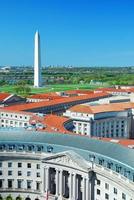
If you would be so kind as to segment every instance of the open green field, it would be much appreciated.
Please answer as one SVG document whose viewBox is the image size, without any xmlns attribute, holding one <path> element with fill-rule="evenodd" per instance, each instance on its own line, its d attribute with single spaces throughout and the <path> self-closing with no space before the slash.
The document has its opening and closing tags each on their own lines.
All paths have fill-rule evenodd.
<svg viewBox="0 0 134 200">
<path fill-rule="evenodd" d="M 82 89 L 89 89 L 94 90 L 92 89 L 98 88 L 93 86 L 92 86 L 88 84 L 67 84 L 69 85 L 65 84 L 57 84 L 53 85 L 48 85 L 45 87 L 37 88 L 31 87 L 31 92 L 32 94 L 35 93 L 33 94 L 38 93 L 42 93 L 63 91 L 69 90 Z M 4 92 L 15 93 L 15 86 L 5 85 L 6 86 L 1 86 L 0 88 L 0 92 Z"/>
</svg>

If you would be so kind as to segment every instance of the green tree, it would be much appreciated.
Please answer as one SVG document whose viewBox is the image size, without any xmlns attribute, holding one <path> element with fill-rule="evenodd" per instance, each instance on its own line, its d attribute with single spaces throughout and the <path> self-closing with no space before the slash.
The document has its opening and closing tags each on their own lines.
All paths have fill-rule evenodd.
<svg viewBox="0 0 134 200">
<path fill-rule="evenodd" d="M 6 198 L 6 200 L 13 200 L 12 196 L 10 195 L 9 194 Z"/>
<path fill-rule="evenodd" d="M 14 88 L 15 92 L 16 93 L 20 95 L 27 96 L 31 93 L 31 88 L 27 85 L 18 85 Z"/>
<path fill-rule="evenodd" d="M 4 200 L 2 196 L 0 194 L 0 200 Z"/>
</svg>

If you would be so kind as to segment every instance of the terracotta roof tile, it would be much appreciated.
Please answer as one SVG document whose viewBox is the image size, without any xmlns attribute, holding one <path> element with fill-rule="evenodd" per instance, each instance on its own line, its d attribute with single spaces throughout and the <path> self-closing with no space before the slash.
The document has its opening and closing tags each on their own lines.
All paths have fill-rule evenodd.
<svg viewBox="0 0 134 200">
<path fill-rule="evenodd" d="M 46 115 L 42 117 L 41 117 L 37 115 L 33 115 L 30 120 L 30 124 L 36 123 L 34 124 L 41 123 L 43 126 L 44 124 L 44 129 L 41 130 L 44 131 L 49 131 L 58 132 L 65 133 L 69 133 L 71 132 L 67 130 L 64 126 L 64 124 L 70 121 L 71 120 L 65 117 L 55 115 L 49 114 L 51 115 Z"/>
<path fill-rule="evenodd" d="M 0 93 L 0 101 L 3 101 L 12 94 L 9 93 Z"/>
<path fill-rule="evenodd" d="M 70 97 L 59 99 L 49 101 L 45 101 L 32 103 L 27 103 L 18 105 L 14 105 L 5 107 L 6 110 L 24 111 L 30 110 L 31 109 L 43 107 L 52 106 L 60 104 L 68 103 L 82 100 L 91 99 L 101 97 L 106 97 L 109 95 L 106 93 L 98 93 L 96 94 L 91 94 L 78 96 L 72 97 Z"/>
<path fill-rule="evenodd" d="M 109 88 L 99 88 L 94 91 L 97 92 L 97 91 L 104 92 L 122 92 L 125 93 L 123 92 L 128 93 L 134 92 L 134 88 L 123 89 Z"/>
<path fill-rule="evenodd" d="M 100 113 L 109 112 L 122 111 L 128 109 L 134 108 L 134 103 L 126 102 L 128 103 L 119 103 L 105 104 L 97 105 L 93 106 L 84 104 L 86 105 L 77 105 L 70 108 L 69 110 L 73 112 L 87 113 L 92 114 Z"/>
</svg>

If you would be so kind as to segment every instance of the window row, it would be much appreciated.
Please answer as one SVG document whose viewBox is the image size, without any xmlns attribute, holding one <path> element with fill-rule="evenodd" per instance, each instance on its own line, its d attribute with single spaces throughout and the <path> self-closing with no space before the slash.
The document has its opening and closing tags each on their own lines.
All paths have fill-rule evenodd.
<svg viewBox="0 0 134 200">
<path fill-rule="evenodd" d="M 14 180 L 12 179 L 8 179 L 7 182 L 7 187 L 10 189 L 14 188 Z M 18 178 L 17 183 L 17 188 L 20 189 L 24 189 L 23 184 L 23 180 L 21 179 L 19 180 Z M 27 180 L 26 183 L 26 189 L 32 189 L 32 180 Z M 36 190 L 38 190 L 38 192 L 41 188 L 41 182 L 36 182 Z M 3 189 L 4 187 L 4 180 L 2 179 L 0 179 L 0 189 Z"/>
<path fill-rule="evenodd" d="M 12 176 L 13 175 L 13 171 L 10 170 L 7 172 L 8 176 Z M 17 174 L 18 176 L 22 176 L 23 171 L 22 173 L 22 171 L 18 171 Z M 31 171 L 27 171 L 27 176 L 31 176 L 32 174 L 32 172 Z M 38 173 L 37 171 L 36 176 L 36 177 L 40 177 L 41 176 L 39 171 Z M 3 174 L 3 171 L 0 170 L 0 176 L 4 175 Z"/>
<path fill-rule="evenodd" d="M 105 199 L 107 200 L 111 199 L 109 197 L 109 194 L 107 193 L 105 193 Z M 126 194 L 122 193 L 122 200 L 126 200 Z M 97 189 L 96 193 L 98 194 L 96 195 L 101 195 L 101 190 L 99 189 Z M 114 194 L 117 194 L 117 190 L 118 189 L 114 188 Z"/>
<path fill-rule="evenodd" d="M 8 162 L 7 164 L 9 168 L 13 167 L 13 163 L 12 162 Z M 24 163 L 18 162 L 17 164 L 18 168 L 21 168 L 23 164 Z M 31 163 L 27 163 L 27 168 L 31 168 L 32 164 Z M 40 169 L 40 164 L 36 164 L 36 169 Z M 4 163 L 0 162 L 0 168 L 4 165 L 2 164 Z"/>
<path fill-rule="evenodd" d="M 9 117 L 14 118 L 12 117 L 16 118 L 23 119 L 21 118 L 28 119 L 28 116 L 26 116 L 18 115 L 20 116 L 16 115 L 4 113 L 1 113 L 1 116 Z"/>
</svg>

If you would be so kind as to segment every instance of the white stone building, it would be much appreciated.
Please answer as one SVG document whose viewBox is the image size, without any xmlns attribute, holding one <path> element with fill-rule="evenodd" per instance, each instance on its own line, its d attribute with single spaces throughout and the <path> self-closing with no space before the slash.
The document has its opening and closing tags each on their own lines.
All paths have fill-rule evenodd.
<svg viewBox="0 0 134 200">
<path fill-rule="evenodd" d="M 102 137 L 121 138 L 128 138 L 133 137 L 133 104 L 129 103 L 116 103 L 116 104 L 96 105 L 97 106 L 85 105 L 87 104 L 73 106 L 64 113 L 64 116 L 66 116 L 72 119 L 73 119 L 74 129 L 74 133 L 79 134 L 98 137 Z"/>
<path fill-rule="evenodd" d="M 108 200 L 134 200 L 134 174 L 133 151 L 132 149 L 124 148 L 118 145 L 93 139 L 87 140 L 86 137 L 59 134 L 34 132 L 19 131 L 11 130 L 13 131 L 0 130 L 0 195 L 5 198 L 10 194 L 15 200 L 19 196 L 26 200 L 45 200 L 43 199 L 54 200 L 56 199 L 61 200 Z M 124 158 L 125 154 L 129 157 Z M 116 147 L 116 153 L 113 152 Z"/>
<path fill-rule="evenodd" d="M 34 115 L 31 113 L 21 111 L 20 113 L 18 110 L 18 112 L 1 109 L 0 112 L 0 127 L 26 127 L 30 125 L 30 118 Z"/>
</svg>

